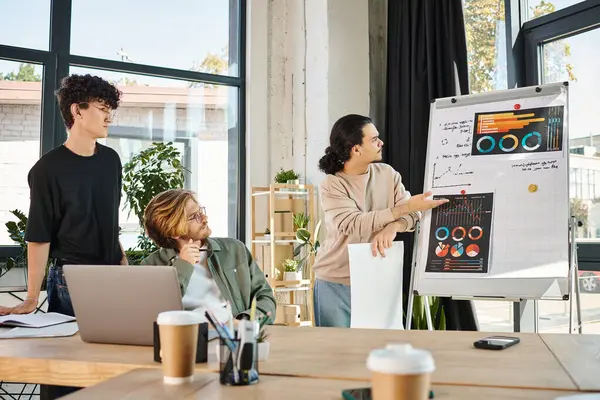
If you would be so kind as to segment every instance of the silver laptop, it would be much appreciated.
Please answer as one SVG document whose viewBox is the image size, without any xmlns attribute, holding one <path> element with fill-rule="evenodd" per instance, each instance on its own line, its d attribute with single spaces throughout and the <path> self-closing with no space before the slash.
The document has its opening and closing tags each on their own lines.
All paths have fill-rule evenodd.
<svg viewBox="0 0 600 400">
<path fill-rule="evenodd" d="M 153 345 L 153 323 L 161 311 L 183 310 L 177 273 L 175 267 L 163 266 L 130 266 L 66 265 L 63 268 L 82 340 L 86 342 L 135 345 Z"/>
</svg>

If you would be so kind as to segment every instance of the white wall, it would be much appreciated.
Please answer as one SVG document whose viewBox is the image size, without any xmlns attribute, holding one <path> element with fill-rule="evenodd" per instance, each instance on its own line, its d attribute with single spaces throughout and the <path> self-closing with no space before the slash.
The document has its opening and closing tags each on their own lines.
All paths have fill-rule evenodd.
<svg viewBox="0 0 600 400">
<path fill-rule="evenodd" d="M 329 37 L 329 118 L 331 125 L 344 114 L 355 113 L 369 115 L 369 47 L 368 0 L 329 0 L 328 5 Z"/>
<path fill-rule="evenodd" d="M 318 161 L 328 143 L 329 130 L 336 119 L 347 113 L 359 113 L 367 115 L 369 111 L 369 59 L 368 2 L 364 0 L 254 0 L 248 2 L 247 75 L 247 186 L 247 238 L 249 242 L 251 209 L 251 186 L 268 185 L 280 168 L 293 168 L 300 173 L 302 181 L 317 186 L 325 176 L 317 170 Z"/>
</svg>

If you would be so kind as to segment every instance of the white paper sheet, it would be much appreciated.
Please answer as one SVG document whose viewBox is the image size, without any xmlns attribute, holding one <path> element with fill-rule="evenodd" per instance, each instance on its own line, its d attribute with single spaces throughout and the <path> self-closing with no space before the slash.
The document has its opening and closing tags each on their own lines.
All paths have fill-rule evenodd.
<svg viewBox="0 0 600 400">
<path fill-rule="evenodd" d="M 393 242 L 392 248 L 385 250 L 386 258 L 378 254 L 377 257 L 373 257 L 370 243 L 348 245 L 351 282 L 351 328 L 392 329 L 404 329 L 402 321 L 403 317 L 402 300 L 403 265 L 403 242 Z"/>
<path fill-rule="evenodd" d="M 49 312 L 50 313 L 24 314 L 19 315 L 17 314 L 12 314 L 0 317 L 0 326 L 18 326 L 32 328 L 40 328 L 67 322 L 71 322 L 75 320 L 75 317 L 73 317 L 59 313 Z"/>
<path fill-rule="evenodd" d="M 77 322 L 68 322 L 65 323 L 39 328 L 16 327 L 11 329 L 9 328 L 0 328 L 0 339 L 23 338 L 61 337 L 71 336 L 78 332 L 79 328 Z"/>
</svg>

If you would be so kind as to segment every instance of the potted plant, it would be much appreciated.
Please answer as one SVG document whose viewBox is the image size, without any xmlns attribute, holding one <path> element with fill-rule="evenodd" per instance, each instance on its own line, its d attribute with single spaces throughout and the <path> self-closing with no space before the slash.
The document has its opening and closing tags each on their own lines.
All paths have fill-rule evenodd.
<svg viewBox="0 0 600 400">
<path fill-rule="evenodd" d="M 21 211 L 16 209 L 9 212 L 16 217 L 18 221 L 8 221 L 5 225 L 10 239 L 19 245 L 21 249 L 20 254 L 15 257 L 8 257 L 4 265 L 0 270 L 0 277 L 6 281 L 8 286 L 21 286 L 26 287 L 27 283 L 28 245 L 24 238 L 28 219 L 26 215 Z M 48 260 L 46 264 L 45 277 L 47 277 L 48 269 L 52 261 Z M 41 287 L 42 292 L 46 290 L 46 279 L 43 279 Z"/>
<path fill-rule="evenodd" d="M 428 330 L 425 308 L 425 303 L 422 296 L 415 296 L 414 298 L 411 329 L 418 330 Z M 444 312 L 440 297 L 431 296 L 429 299 L 429 303 L 430 313 L 434 330 L 446 330 L 446 321 Z M 406 319 L 406 310 L 404 313 Z"/>
<path fill-rule="evenodd" d="M 266 228 L 264 232 L 264 240 L 270 240 L 271 236 L 270 237 L 270 232 L 269 228 Z"/>
<path fill-rule="evenodd" d="M 292 220 L 293 218 L 294 231 L 296 231 L 299 229 L 305 229 L 308 225 L 310 219 L 308 215 L 306 215 L 303 213 L 293 213 L 293 215 Z"/>
<path fill-rule="evenodd" d="M 299 270 L 299 264 L 298 260 L 294 259 L 285 259 L 282 264 L 284 271 L 284 281 L 298 281 L 302 280 L 302 273 L 300 268 Z M 292 287 L 300 286 L 299 284 L 291 284 L 285 286 Z"/>
<path fill-rule="evenodd" d="M 270 313 L 267 313 L 267 315 L 262 317 L 259 322 L 259 333 L 257 337 L 258 355 L 258 360 L 263 361 L 267 360 L 270 352 L 270 344 L 267 340 L 268 336 L 268 333 L 265 326 L 266 322 L 270 316 Z"/>
<path fill-rule="evenodd" d="M 190 172 L 185 169 L 181 162 L 181 155 L 179 151 L 172 143 L 153 142 L 151 146 L 135 155 L 123 166 L 123 190 L 130 210 L 139 220 L 140 232 L 136 249 L 128 249 L 126 253 L 128 259 L 136 264 L 157 249 L 153 242 L 149 239 L 143 229 L 144 211 L 147 205 L 154 196 L 166 190 L 184 187 L 185 172 Z"/>
<path fill-rule="evenodd" d="M 296 231 L 296 241 L 300 244 L 295 248 L 294 253 L 294 257 L 299 256 L 301 252 L 304 247 L 308 247 L 308 250 L 302 259 L 299 261 L 298 270 L 302 270 L 308 261 L 310 257 L 316 255 L 320 246 L 320 243 L 318 239 L 321 223 L 319 220 L 315 229 L 314 234 L 314 243 L 311 239 L 311 235 L 309 231 L 305 228 L 301 228 Z"/>
<path fill-rule="evenodd" d="M 276 175 L 274 179 L 276 183 L 285 184 L 293 184 L 298 185 L 299 183 L 299 174 L 298 174 L 291 169 L 289 170 L 284 170 L 282 167 L 281 169 Z"/>
</svg>

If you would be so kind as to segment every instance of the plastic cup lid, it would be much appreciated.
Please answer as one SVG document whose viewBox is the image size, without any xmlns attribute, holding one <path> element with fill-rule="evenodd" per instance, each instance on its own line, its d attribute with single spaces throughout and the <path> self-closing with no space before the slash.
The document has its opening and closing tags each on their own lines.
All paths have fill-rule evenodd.
<svg viewBox="0 0 600 400">
<path fill-rule="evenodd" d="M 382 349 L 378 349 L 371 351 L 367 360 L 367 368 L 374 372 L 393 374 L 414 374 L 429 373 L 435 371 L 435 364 L 432 356 L 430 352 L 422 349 L 415 349 L 409 344 L 391 344 Z"/>
<path fill-rule="evenodd" d="M 193 311 L 169 311 L 165 312 L 158 313 L 157 322 L 158 325 L 192 325 L 199 324 L 203 322 L 201 314 Z"/>
</svg>

